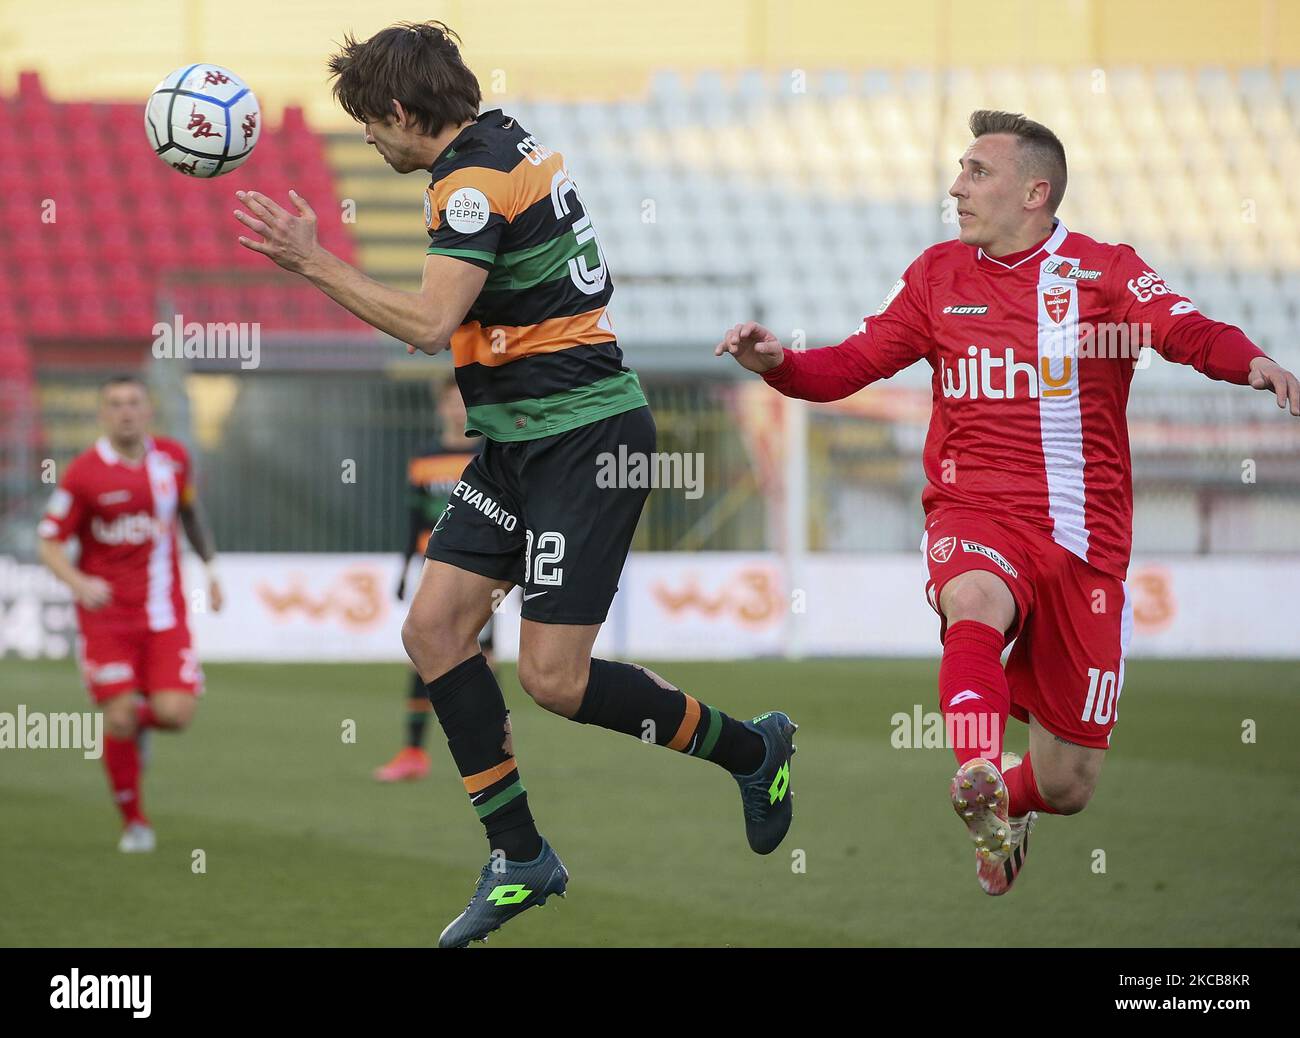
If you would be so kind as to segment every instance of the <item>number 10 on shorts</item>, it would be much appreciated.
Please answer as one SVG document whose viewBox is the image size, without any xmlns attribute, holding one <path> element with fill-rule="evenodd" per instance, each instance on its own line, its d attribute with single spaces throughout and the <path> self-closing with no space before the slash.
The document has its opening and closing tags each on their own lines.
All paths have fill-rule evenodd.
<svg viewBox="0 0 1300 1038">
<path fill-rule="evenodd" d="M 1118 691 L 1118 682 L 1114 671 L 1101 671 L 1097 668 L 1089 668 L 1089 687 L 1081 720 L 1103 725 L 1110 723 L 1117 705 Z"/>
<path fill-rule="evenodd" d="M 563 569 L 557 565 L 563 558 L 565 551 L 565 539 L 563 534 L 555 531 L 542 533 L 536 537 L 537 552 L 534 557 L 534 535 L 532 530 L 526 530 L 525 585 L 532 584 L 548 586 L 561 586 L 563 579 Z"/>
</svg>

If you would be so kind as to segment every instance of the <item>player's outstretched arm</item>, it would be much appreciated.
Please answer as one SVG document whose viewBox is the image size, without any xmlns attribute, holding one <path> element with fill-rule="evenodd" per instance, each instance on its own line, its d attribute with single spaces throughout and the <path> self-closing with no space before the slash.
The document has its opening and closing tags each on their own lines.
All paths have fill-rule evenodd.
<svg viewBox="0 0 1300 1038">
<path fill-rule="evenodd" d="M 1294 374 L 1279 365 L 1268 357 L 1256 357 L 1250 363 L 1249 383 L 1255 390 L 1273 390 L 1279 408 L 1289 408 L 1291 414 L 1300 418 L 1300 379 Z"/>
<path fill-rule="evenodd" d="M 861 331 L 837 345 L 808 350 L 785 350 L 773 332 L 754 322 L 745 322 L 730 329 L 715 347 L 715 356 L 730 354 L 745 368 L 762 376 L 767 383 L 783 395 L 815 402 L 827 402 L 846 398 L 873 382 L 890 376 L 917 358 L 914 346 L 910 341 L 902 351 L 885 348 L 870 334 Z"/>
<path fill-rule="evenodd" d="M 1280 409 L 1289 407 L 1292 415 L 1300 418 L 1300 384 L 1296 376 L 1268 357 L 1239 328 L 1203 315 L 1191 300 L 1175 292 L 1126 244 L 1115 249 L 1116 262 L 1111 267 L 1114 291 L 1115 312 L 1111 319 L 1131 327 L 1144 326 L 1149 330 L 1151 345 L 1167 360 L 1186 365 L 1215 380 L 1273 391 Z"/>
<path fill-rule="evenodd" d="M 745 368 L 761 375 L 779 366 L 784 358 L 784 350 L 775 334 L 768 329 L 754 322 L 745 322 L 736 325 L 725 333 L 721 341 L 715 348 L 715 357 L 729 353 Z"/>
<path fill-rule="evenodd" d="M 786 396 L 816 402 L 827 402 L 847 398 L 868 385 L 891 376 L 927 355 L 931 338 L 923 287 L 927 279 L 924 254 L 910 265 L 903 278 L 899 279 L 874 316 L 864 319 L 860 330 L 836 345 L 813 349 L 785 350 L 774 333 L 756 322 L 744 322 L 730 329 L 715 348 L 715 357 L 729 352 L 744 368 L 761 375 L 770 386 Z"/>
<path fill-rule="evenodd" d="M 292 190 L 289 195 L 298 213 L 290 213 L 262 193 L 240 191 L 235 194 L 249 211 L 235 210 L 235 218 L 262 238 L 238 237 L 241 246 L 262 254 L 285 269 L 303 275 L 327 295 L 365 322 L 409 345 L 408 351 L 435 354 L 448 347 L 452 332 L 459 327 L 486 280 L 486 269 L 445 256 L 427 256 L 420 292 L 405 292 L 379 283 L 325 249 L 316 239 L 317 216 L 305 199 Z"/>
</svg>

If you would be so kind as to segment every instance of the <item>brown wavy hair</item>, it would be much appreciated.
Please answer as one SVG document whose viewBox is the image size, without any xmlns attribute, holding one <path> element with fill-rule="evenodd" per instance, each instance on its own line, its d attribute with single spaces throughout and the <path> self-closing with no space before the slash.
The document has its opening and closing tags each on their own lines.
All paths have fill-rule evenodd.
<svg viewBox="0 0 1300 1038">
<path fill-rule="evenodd" d="M 336 101 L 358 122 L 381 122 L 394 115 L 392 101 L 399 101 L 421 131 L 434 136 L 446 127 L 474 120 L 478 116 L 482 93 L 477 79 L 461 58 L 458 35 L 440 21 L 398 23 L 361 42 L 346 33 L 341 50 L 328 61 Z"/>
</svg>

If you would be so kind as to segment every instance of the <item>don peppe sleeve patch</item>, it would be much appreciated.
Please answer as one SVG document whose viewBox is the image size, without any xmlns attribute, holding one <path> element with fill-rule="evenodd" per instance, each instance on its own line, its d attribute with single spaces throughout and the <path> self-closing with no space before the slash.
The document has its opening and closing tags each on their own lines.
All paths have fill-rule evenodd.
<svg viewBox="0 0 1300 1038">
<path fill-rule="evenodd" d="M 491 215 L 491 209 L 487 196 L 476 188 L 465 186 L 457 189 L 449 196 L 445 208 L 445 219 L 448 226 L 462 234 L 473 234 L 485 228 Z"/>
</svg>

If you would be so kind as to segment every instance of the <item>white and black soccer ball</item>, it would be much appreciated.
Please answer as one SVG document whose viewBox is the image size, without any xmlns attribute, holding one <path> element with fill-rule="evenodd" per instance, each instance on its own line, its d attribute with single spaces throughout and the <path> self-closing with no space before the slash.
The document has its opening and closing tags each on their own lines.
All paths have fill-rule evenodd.
<svg viewBox="0 0 1300 1038">
<path fill-rule="evenodd" d="M 251 154 L 260 136 L 261 116 L 259 104 L 251 89 L 234 73 L 218 65 L 198 63 L 174 71 L 165 77 L 154 90 L 146 104 L 145 127 L 151 144 L 161 160 L 183 174 L 207 178 L 218 176 L 238 168 Z"/>
</svg>

